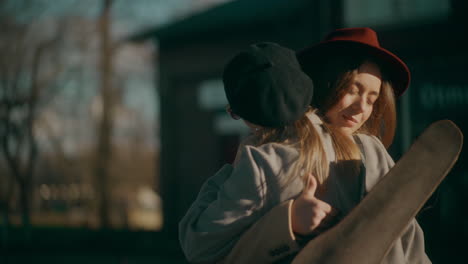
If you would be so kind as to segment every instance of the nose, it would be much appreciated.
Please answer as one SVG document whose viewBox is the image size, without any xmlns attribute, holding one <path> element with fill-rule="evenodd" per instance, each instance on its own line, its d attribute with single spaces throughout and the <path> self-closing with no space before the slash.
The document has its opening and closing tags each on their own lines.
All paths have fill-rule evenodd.
<svg viewBox="0 0 468 264">
<path fill-rule="evenodd" d="M 359 96 L 353 104 L 353 108 L 356 112 L 357 113 L 362 113 L 364 112 L 366 107 L 367 107 L 367 104 L 364 96 Z"/>
</svg>

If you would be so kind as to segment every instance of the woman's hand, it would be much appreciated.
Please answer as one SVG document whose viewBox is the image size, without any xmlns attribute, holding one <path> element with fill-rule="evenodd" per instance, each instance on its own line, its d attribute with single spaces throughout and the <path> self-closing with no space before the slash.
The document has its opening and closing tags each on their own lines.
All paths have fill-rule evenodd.
<svg viewBox="0 0 468 264">
<path fill-rule="evenodd" d="M 315 234 L 317 234 L 327 229 L 334 223 L 338 212 L 327 203 L 315 197 L 315 193 L 318 185 L 317 181 L 313 175 L 309 174 L 309 180 L 301 195 L 293 202 L 291 215 L 292 221 L 292 228 L 294 233 L 304 236 Z"/>
</svg>

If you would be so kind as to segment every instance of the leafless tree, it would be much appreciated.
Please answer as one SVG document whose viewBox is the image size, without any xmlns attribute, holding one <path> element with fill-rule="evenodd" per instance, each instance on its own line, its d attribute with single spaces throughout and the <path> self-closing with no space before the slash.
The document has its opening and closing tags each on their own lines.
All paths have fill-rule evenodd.
<svg viewBox="0 0 468 264">
<path fill-rule="evenodd" d="M 63 27 L 58 27 L 55 32 L 45 37 L 37 37 L 35 28 L 28 25 L 18 23 L 11 18 L 2 14 L 0 21 L 2 32 L 0 39 L 0 145 L 1 153 L 4 158 L 9 174 L 1 179 L 7 183 L 3 187 L 0 204 L 4 219 L 8 224 L 8 215 L 10 202 L 17 185 L 23 225 L 28 226 L 30 222 L 30 201 L 32 190 L 32 180 L 38 155 L 37 141 L 35 135 L 35 125 L 40 107 L 58 88 L 56 78 L 62 67 L 57 63 L 51 63 L 50 56 L 55 58 L 63 31 Z"/>
</svg>

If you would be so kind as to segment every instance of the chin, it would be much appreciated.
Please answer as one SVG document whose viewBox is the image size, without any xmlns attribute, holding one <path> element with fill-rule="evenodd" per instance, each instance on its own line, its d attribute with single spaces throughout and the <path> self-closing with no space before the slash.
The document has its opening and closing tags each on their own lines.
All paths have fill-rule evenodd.
<svg viewBox="0 0 468 264">
<path fill-rule="evenodd" d="M 343 127 L 339 130 L 345 135 L 351 136 L 354 132 L 355 130 L 351 128 L 347 127 Z"/>
</svg>

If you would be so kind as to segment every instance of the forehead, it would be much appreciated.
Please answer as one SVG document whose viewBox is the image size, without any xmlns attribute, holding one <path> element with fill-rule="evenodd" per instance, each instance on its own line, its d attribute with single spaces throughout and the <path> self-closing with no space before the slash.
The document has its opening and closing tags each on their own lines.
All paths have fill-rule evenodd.
<svg viewBox="0 0 468 264">
<path fill-rule="evenodd" d="M 364 63 L 359 66 L 358 70 L 358 74 L 367 74 L 372 75 L 380 79 L 382 79 L 382 76 L 380 68 L 377 64 L 374 63 L 369 61 L 365 61 Z"/>
<path fill-rule="evenodd" d="M 364 62 L 358 69 L 357 75 L 356 75 L 354 80 L 356 85 L 357 85 L 364 89 L 369 90 L 373 92 L 379 93 L 381 84 L 382 82 L 382 76 L 380 70 L 380 69 L 375 63 L 369 62 Z"/>
</svg>

